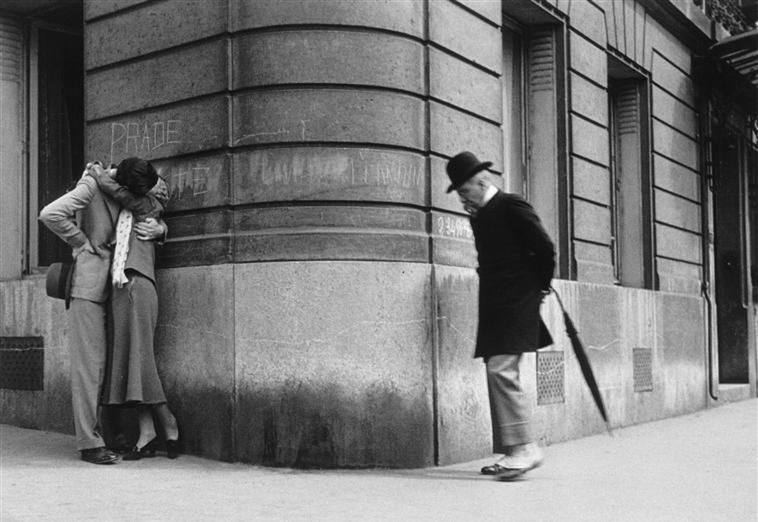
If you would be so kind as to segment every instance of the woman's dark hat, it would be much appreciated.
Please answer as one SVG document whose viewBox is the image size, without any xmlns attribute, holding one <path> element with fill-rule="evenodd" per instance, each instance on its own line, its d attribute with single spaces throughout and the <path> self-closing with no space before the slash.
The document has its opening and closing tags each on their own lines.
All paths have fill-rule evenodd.
<svg viewBox="0 0 758 522">
<path fill-rule="evenodd" d="M 51 297 L 65 300 L 65 306 L 68 310 L 71 298 L 71 288 L 74 269 L 74 263 L 54 263 L 49 266 L 46 276 L 46 294 Z"/>
<path fill-rule="evenodd" d="M 150 190 L 158 181 L 158 176 L 157 172 L 150 162 L 140 158 L 135 157 L 131 157 L 125 159 L 119 163 L 115 179 L 120 184 L 127 187 L 134 195 L 146 195 Z"/>
<path fill-rule="evenodd" d="M 452 182 L 446 192 L 449 193 L 455 190 L 472 177 L 479 172 L 488 168 L 492 165 L 492 161 L 480 162 L 476 156 L 470 152 L 466 151 L 460 153 L 449 160 L 446 167 L 448 176 Z"/>
</svg>

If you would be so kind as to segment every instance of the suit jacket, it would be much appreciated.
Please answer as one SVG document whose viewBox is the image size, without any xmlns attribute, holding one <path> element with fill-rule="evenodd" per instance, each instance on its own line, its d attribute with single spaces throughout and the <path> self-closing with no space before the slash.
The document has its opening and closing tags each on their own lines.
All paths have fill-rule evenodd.
<svg viewBox="0 0 758 522">
<path fill-rule="evenodd" d="M 136 196 L 109 176 L 106 172 L 94 176 L 100 189 L 122 207 L 131 210 L 133 214 L 133 223 L 143 221 L 149 217 L 160 220 L 163 209 L 163 205 L 151 194 Z M 154 271 L 155 261 L 155 243 L 151 241 L 143 241 L 138 239 L 133 226 L 129 238 L 129 248 L 124 270 L 135 270 L 155 283 L 155 275 Z"/>
<path fill-rule="evenodd" d="M 552 339 L 539 314 L 543 290 L 549 289 L 555 263 L 555 252 L 553 244 L 532 206 L 519 196 L 498 191 L 492 199 L 471 218 L 471 222 L 478 254 L 480 283 L 479 292 L 479 321 L 475 357 L 485 357 L 502 354 L 516 354 L 534 350 L 552 343 Z"/>
<path fill-rule="evenodd" d="M 77 257 L 72 282 L 72 297 L 98 302 L 106 301 L 109 294 L 109 270 L 112 254 L 111 247 L 119 210 L 118 205 L 99 190 L 94 179 L 84 174 L 73 189 L 43 208 L 39 217 L 40 221 L 73 248 L 82 247 L 88 238 L 90 243 L 99 250 L 101 256 L 84 251 Z"/>
</svg>

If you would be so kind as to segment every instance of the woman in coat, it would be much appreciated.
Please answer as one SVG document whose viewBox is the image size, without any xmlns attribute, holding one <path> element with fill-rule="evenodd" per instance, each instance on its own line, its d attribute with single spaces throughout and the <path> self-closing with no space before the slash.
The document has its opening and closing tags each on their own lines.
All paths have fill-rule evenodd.
<svg viewBox="0 0 758 522">
<path fill-rule="evenodd" d="M 120 163 L 116 169 L 104 170 L 97 165 L 90 170 L 100 189 L 118 202 L 122 207 L 116 228 L 116 243 L 111 270 L 113 286 L 111 297 L 112 321 L 112 340 L 103 390 L 103 405 L 136 405 L 140 430 L 138 439 L 132 450 L 123 456 L 124 460 L 135 460 L 154 455 L 157 439 L 153 418 L 153 412 L 163 428 L 168 458 L 177 458 L 179 451 L 179 432 L 176 420 L 169 407 L 157 370 L 154 354 L 154 336 L 157 323 L 158 303 L 155 282 L 155 247 L 153 242 L 139 240 L 132 225 L 148 218 L 159 218 L 164 207 L 151 190 L 160 179 L 150 162 L 137 158 L 127 158 Z"/>
</svg>

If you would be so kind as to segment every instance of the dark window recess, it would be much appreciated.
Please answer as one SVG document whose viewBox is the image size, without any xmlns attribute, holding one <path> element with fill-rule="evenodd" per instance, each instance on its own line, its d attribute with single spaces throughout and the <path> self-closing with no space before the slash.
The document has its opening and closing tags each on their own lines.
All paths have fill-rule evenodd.
<svg viewBox="0 0 758 522">
<path fill-rule="evenodd" d="M 537 354 L 537 401 L 538 405 L 561 403 L 565 402 L 564 383 L 564 353 L 561 351 L 539 351 Z"/>
<path fill-rule="evenodd" d="M 79 177 L 84 164 L 83 147 L 84 134 L 83 69 L 83 44 L 81 36 L 39 29 L 39 83 L 38 114 L 39 142 L 38 161 L 39 205 L 40 209 L 72 188 Z M 39 266 L 48 266 L 54 262 L 70 259 L 70 248 L 45 227 L 41 225 L 39 235 Z"/>
<path fill-rule="evenodd" d="M 0 337 L 0 388 L 15 390 L 44 390 L 44 342 L 42 337 Z"/>
</svg>

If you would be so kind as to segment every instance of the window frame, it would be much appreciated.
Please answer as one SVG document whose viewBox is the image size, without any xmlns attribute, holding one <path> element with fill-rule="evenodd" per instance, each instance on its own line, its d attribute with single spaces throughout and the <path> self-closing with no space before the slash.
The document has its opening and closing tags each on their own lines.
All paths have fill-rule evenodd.
<svg viewBox="0 0 758 522">
<path fill-rule="evenodd" d="M 528 28 L 508 17 L 503 16 L 503 41 L 505 45 L 505 30 L 513 35 L 513 41 L 518 41 L 518 48 L 514 47 L 512 55 L 518 58 L 518 65 L 512 69 L 518 69 L 519 86 L 519 105 L 518 110 L 519 168 L 517 175 L 517 183 L 511 178 L 512 174 L 510 168 L 513 164 L 508 161 L 507 152 L 512 151 L 514 147 L 506 147 L 507 143 L 505 128 L 503 130 L 503 144 L 506 154 L 503 185 L 507 191 L 513 191 L 514 187 L 519 189 L 517 193 L 529 200 L 528 163 L 528 107 L 528 80 L 527 73 L 528 59 L 527 55 L 528 47 Z M 507 110 L 514 108 L 506 102 L 507 91 L 503 88 L 503 126 L 505 127 Z M 505 52 L 504 54 L 503 78 L 505 78 Z M 514 115 L 514 109 L 509 112 Z"/>
<path fill-rule="evenodd" d="M 657 290 L 655 263 L 652 155 L 652 116 L 651 97 L 652 81 L 649 73 L 631 62 L 622 55 L 609 48 L 608 95 L 609 176 L 611 204 L 611 254 L 614 282 L 618 286 Z M 617 99 L 614 93 L 618 91 L 618 85 L 633 85 L 636 99 L 635 104 L 636 132 L 638 147 L 634 154 L 639 162 L 638 173 L 640 218 L 639 233 L 633 242 L 620 236 L 624 223 L 629 221 L 629 216 L 624 216 L 619 196 L 624 188 L 619 160 L 624 154 L 620 144 L 621 139 L 617 117 Z M 639 244 L 641 261 L 640 273 L 637 280 L 625 279 L 623 259 L 627 257 L 624 251 L 631 244 Z"/>
<path fill-rule="evenodd" d="M 40 30 L 70 35 L 83 38 L 83 31 L 41 20 L 33 19 L 26 22 L 24 53 L 24 77 L 23 98 L 25 106 L 23 123 L 24 147 L 22 163 L 25 181 L 22 190 L 22 215 L 25 222 L 22 227 L 22 274 L 30 275 L 46 273 L 48 265 L 41 264 L 40 258 L 41 254 L 39 246 L 41 226 L 37 218 L 41 209 L 39 201 L 40 178 L 39 163 L 40 142 L 39 137 L 39 100 L 40 92 L 39 79 L 40 75 L 39 40 Z M 87 88 L 84 81 L 83 88 Z"/>
</svg>

